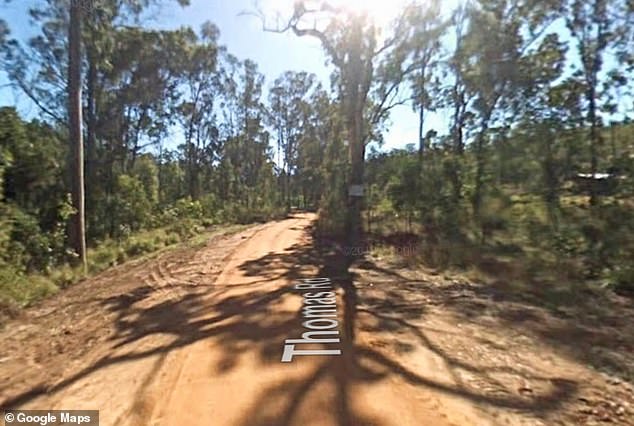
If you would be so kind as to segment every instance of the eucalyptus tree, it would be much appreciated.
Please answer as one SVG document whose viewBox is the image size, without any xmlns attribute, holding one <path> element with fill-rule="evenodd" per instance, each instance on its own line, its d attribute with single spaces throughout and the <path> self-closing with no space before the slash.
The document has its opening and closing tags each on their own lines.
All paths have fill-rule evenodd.
<svg viewBox="0 0 634 426">
<path fill-rule="evenodd" d="M 336 111 L 337 106 L 330 97 L 328 93 L 321 85 L 317 85 L 311 94 L 307 105 L 307 114 L 304 131 L 301 136 L 298 144 L 299 158 L 297 169 L 297 173 L 299 177 L 299 183 L 302 189 L 303 198 L 307 207 L 316 207 L 326 192 L 332 188 L 324 188 L 324 180 L 327 146 L 332 141 L 340 138 L 338 132 Z"/>
<path fill-rule="evenodd" d="M 558 224 L 559 196 L 563 168 L 557 154 L 562 137 L 568 129 L 576 127 L 575 122 L 578 116 L 575 111 L 580 99 L 579 93 L 569 79 L 563 78 L 565 69 L 567 46 L 558 33 L 554 32 L 548 34 L 540 40 L 538 47 L 523 58 L 518 71 L 521 79 L 516 86 L 518 90 L 510 100 L 518 118 L 517 130 L 513 136 L 519 140 L 523 132 L 532 143 L 532 149 L 521 156 L 522 161 L 526 162 L 526 157 L 537 159 L 541 165 L 541 178 L 536 182 L 538 186 L 532 189 L 539 193 L 543 198 L 548 210 L 551 225 L 556 228 Z"/>
<path fill-rule="evenodd" d="M 87 270 L 85 220 L 85 194 L 84 171 L 84 150 L 82 126 L 82 104 L 81 89 L 82 85 L 81 64 L 81 38 L 82 16 L 83 11 L 78 2 L 70 2 L 70 20 L 68 28 L 68 105 L 69 131 L 71 150 L 71 189 L 73 206 L 76 210 L 71 219 L 71 224 L 69 228 L 69 240 L 79 259 L 85 272 Z"/>
<path fill-rule="evenodd" d="M 630 2 L 618 0 L 593 0 L 589 1 L 565 0 L 562 4 L 561 11 L 579 57 L 575 75 L 584 87 L 584 105 L 586 124 L 589 128 L 590 164 L 590 173 L 594 176 L 599 170 L 599 148 L 602 144 L 600 106 L 601 99 L 605 99 L 606 91 L 613 85 L 623 85 L 628 81 L 622 70 L 627 69 L 628 61 L 631 72 L 632 56 L 628 53 L 632 35 L 631 27 L 632 13 Z M 593 206 L 599 202 L 596 186 L 590 185 L 590 201 Z M 607 69 L 610 63 L 616 63 L 616 69 Z M 608 85 L 602 87 L 602 82 Z"/>
<path fill-rule="evenodd" d="M 188 176 L 188 193 L 194 200 L 200 196 L 200 168 L 206 154 L 213 157 L 217 149 L 218 133 L 216 114 L 216 106 L 219 96 L 219 84 L 217 68 L 218 55 L 218 46 L 217 42 L 219 31 L 214 24 L 207 22 L 202 25 L 200 37 L 195 37 L 190 40 L 190 44 L 184 50 L 181 82 L 183 91 L 177 107 L 185 138 L 186 172 Z"/>
<path fill-rule="evenodd" d="M 426 112 L 435 110 L 440 82 L 440 64 L 442 60 L 442 47 L 443 36 L 447 28 L 447 23 L 442 19 L 439 0 L 434 0 L 421 5 L 415 5 L 410 8 L 407 17 L 411 33 L 408 37 L 408 43 L 412 53 L 412 60 L 415 69 L 408 78 L 411 86 L 412 96 L 412 105 L 419 117 L 418 140 L 418 147 L 419 163 L 422 164 L 424 152 L 426 148 L 425 125 Z"/>
<path fill-rule="evenodd" d="M 279 32 L 290 31 L 300 37 L 314 37 L 320 42 L 335 70 L 333 76 L 345 125 L 350 170 L 348 176 L 349 191 L 346 224 L 351 245 L 358 245 L 362 231 L 361 217 L 365 153 L 367 143 L 378 136 L 376 126 L 387 118 L 389 109 L 404 102 L 398 97 L 398 88 L 406 72 L 403 68 L 406 57 L 403 53 L 402 44 L 406 34 L 406 22 L 403 16 L 396 20 L 392 33 L 386 38 L 381 37 L 379 26 L 363 11 L 332 4 L 327 1 L 301 0 L 295 2 L 291 16 L 282 24 L 272 27 L 267 25 L 264 14 L 260 13 L 265 30 Z M 377 78 L 376 72 L 380 64 L 389 60 L 392 64 L 385 68 L 384 78 Z"/>
<path fill-rule="evenodd" d="M 464 44 L 468 25 L 471 7 L 469 3 L 464 3 L 451 13 L 450 27 L 453 38 L 453 45 L 447 59 L 444 63 L 442 74 L 444 78 L 449 77 L 451 83 L 441 88 L 439 102 L 441 107 L 450 109 L 450 122 L 449 131 L 453 155 L 450 161 L 448 173 L 453 188 L 452 201 L 457 210 L 462 199 L 463 186 L 464 152 L 466 133 L 466 129 L 469 125 L 473 115 L 469 110 L 473 97 L 473 93 L 467 86 L 465 81 L 467 66 Z"/>
<path fill-rule="evenodd" d="M 61 124 L 67 124 L 74 161 L 70 162 L 71 190 L 75 213 L 71 218 L 69 229 L 71 244 L 85 266 L 84 172 L 83 113 L 82 85 L 87 82 L 88 99 L 87 106 L 89 176 L 96 182 L 95 168 L 97 135 L 97 94 L 101 92 L 97 87 L 99 64 L 106 68 L 111 57 L 104 57 L 103 52 L 114 53 L 108 48 L 116 25 L 123 25 L 130 19 L 138 18 L 144 8 L 152 4 L 154 0 L 106 0 L 98 2 L 87 2 L 60 0 L 47 0 L 44 4 L 40 4 L 29 11 L 33 20 L 40 24 L 41 32 L 25 45 L 17 40 L 10 40 L 9 49 L 4 49 L 3 56 L 9 78 L 18 87 L 38 106 L 45 116 Z M 88 63 L 88 79 L 84 79 L 81 68 L 86 59 Z M 182 5 L 188 4 L 188 0 L 177 0 Z"/>
<path fill-rule="evenodd" d="M 219 166 L 220 179 L 222 187 L 222 198 L 237 202 L 246 208 L 254 207 L 259 198 L 258 190 L 263 188 L 264 183 L 261 173 L 269 174 L 271 166 L 269 155 L 269 135 L 265 127 L 266 113 L 262 98 L 264 76 L 258 71 L 257 64 L 250 60 L 240 61 L 228 54 L 222 54 L 220 81 L 222 94 L 219 107 L 222 120 L 219 127 L 219 133 L 222 140 L 220 150 L 222 156 Z"/>
<path fill-rule="evenodd" d="M 239 82 L 239 93 L 238 116 L 241 123 L 241 130 L 238 141 L 240 159 L 234 163 L 239 166 L 245 197 L 245 205 L 248 209 L 257 197 L 257 187 L 261 184 L 260 173 L 268 160 L 269 142 L 269 136 L 264 126 L 265 112 L 261 97 L 264 83 L 264 76 L 258 71 L 257 64 L 250 60 L 245 60 L 242 65 L 243 70 Z"/>
<path fill-rule="evenodd" d="M 275 80 L 269 92 L 269 109 L 271 120 L 277 136 L 278 149 L 282 154 L 282 167 L 284 179 L 284 197 L 288 210 L 291 206 L 291 180 L 298 166 L 300 140 L 305 139 L 305 134 L 309 132 L 309 123 L 310 115 L 309 98 L 316 85 L 316 75 L 305 72 L 299 72 L 287 71 Z"/>
<path fill-rule="evenodd" d="M 469 26 L 463 42 L 464 80 L 467 90 L 474 94 L 470 110 L 474 117 L 473 134 L 474 139 L 473 148 L 475 159 L 475 173 L 473 193 L 471 199 L 475 221 L 482 225 L 481 208 L 485 183 L 486 147 L 489 128 L 496 121 L 499 127 L 508 127 L 514 113 L 508 101 L 510 96 L 522 80 L 521 70 L 521 62 L 535 47 L 536 42 L 545 34 L 556 17 L 556 10 L 551 2 L 532 0 L 480 0 L 469 9 Z"/>
</svg>

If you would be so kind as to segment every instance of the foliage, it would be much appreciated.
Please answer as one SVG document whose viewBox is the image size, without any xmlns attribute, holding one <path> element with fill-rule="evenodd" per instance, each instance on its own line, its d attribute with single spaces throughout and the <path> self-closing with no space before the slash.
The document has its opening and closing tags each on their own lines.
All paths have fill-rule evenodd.
<svg viewBox="0 0 634 426">
<path fill-rule="evenodd" d="M 310 0 L 295 2 L 287 25 L 272 29 L 318 38 L 333 66 L 330 91 L 308 72 L 283 72 L 269 88 L 255 61 L 236 59 L 220 41 L 219 29 L 209 21 L 199 28 L 157 29 L 141 24 L 145 9 L 155 1 L 109 1 L 82 27 L 82 45 L 86 173 L 86 215 L 90 270 L 95 271 L 196 235 L 207 226 L 223 223 L 248 223 L 282 217 L 294 206 L 319 211 L 319 232 L 342 237 L 356 235 L 364 208 L 369 232 L 402 226 L 420 242 L 423 260 L 437 267 L 482 267 L 513 262 L 526 280 L 536 281 L 542 271 L 554 269 L 566 279 L 605 284 L 616 289 L 632 288 L 634 166 L 631 114 L 622 100 L 631 98 L 632 48 L 632 11 L 623 0 L 561 1 L 513 0 L 473 0 L 447 12 L 440 1 L 413 2 L 401 10 L 395 23 L 382 35 L 369 15 L 337 6 L 313 8 Z M 38 107 L 42 116 L 27 122 L 12 107 L 0 107 L 0 251 L 1 297 L 21 305 L 75 281 L 81 274 L 67 264 L 72 258 L 66 227 L 74 213 L 69 201 L 70 185 L 66 89 L 68 12 L 65 0 L 46 0 L 30 11 L 38 32 L 28 43 L 11 37 L 8 24 L 0 21 L 0 62 L 11 83 Z M 388 152 L 365 149 L 381 145 L 393 108 L 408 103 L 418 114 L 418 145 Z M 593 179 L 582 185 L 578 173 L 609 172 L 609 192 Z M 448 132 L 431 128 L 430 112 L 445 114 Z M 364 183 L 367 198 L 348 197 L 348 185 Z M 176 134 L 178 144 L 167 144 L 169 134 Z"/>
</svg>

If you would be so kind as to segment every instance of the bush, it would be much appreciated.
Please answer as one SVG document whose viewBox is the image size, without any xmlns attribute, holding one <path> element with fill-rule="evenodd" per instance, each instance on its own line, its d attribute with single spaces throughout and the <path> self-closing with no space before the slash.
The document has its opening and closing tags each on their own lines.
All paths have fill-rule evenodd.
<svg viewBox="0 0 634 426">
<path fill-rule="evenodd" d="M 150 239 L 131 239 L 131 240 L 125 249 L 126 254 L 133 257 L 137 256 L 154 251 L 160 247 Z"/>
<path fill-rule="evenodd" d="M 37 275 L 27 275 L 23 272 L 9 265 L 4 265 L 0 267 L 0 305 L 7 306 L 17 306 L 22 307 L 27 306 L 35 301 L 55 293 L 59 289 L 51 280 L 45 277 Z"/>
<path fill-rule="evenodd" d="M 55 285 L 60 288 L 65 288 L 73 284 L 82 278 L 84 274 L 81 268 L 74 268 L 68 265 L 64 265 L 57 268 L 50 274 L 50 278 Z"/>
<path fill-rule="evenodd" d="M 42 231 L 36 218 L 24 212 L 16 206 L 10 209 L 10 221 L 11 225 L 10 240 L 5 256 L 6 261 L 19 268 L 25 267 L 28 270 L 47 270 L 54 262 L 53 254 L 48 235 Z"/>
<path fill-rule="evenodd" d="M 113 213 L 115 217 L 115 227 L 116 237 L 122 237 L 122 230 L 128 227 L 132 231 L 137 231 L 151 223 L 152 213 L 152 205 L 148 198 L 143 184 L 138 178 L 127 175 L 120 175 L 117 179 L 117 196 L 113 203 Z"/>
<path fill-rule="evenodd" d="M 634 266 L 630 263 L 631 264 L 619 265 L 612 270 L 610 276 L 613 287 L 616 292 L 623 293 L 634 297 Z"/>
<path fill-rule="evenodd" d="M 203 208 L 199 200 L 192 201 L 191 197 L 187 197 L 177 201 L 174 206 L 175 211 L 176 209 L 176 214 L 179 219 L 183 219 L 187 218 L 192 219 L 201 219 L 203 216 Z"/>
<path fill-rule="evenodd" d="M 184 240 L 192 237 L 202 230 L 197 221 L 191 219 L 187 219 L 177 222 L 172 229 L 180 238 L 182 240 Z"/>
<path fill-rule="evenodd" d="M 482 233 L 481 237 L 483 242 L 497 231 L 505 230 L 508 226 L 512 203 L 510 198 L 501 191 L 491 191 L 483 197 L 480 209 L 479 225 Z"/>
<path fill-rule="evenodd" d="M 200 203 L 202 210 L 203 215 L 206 220 L 211 224 L 215 224 L 220 222 L 221 218 L 219 214 L 221 211 L 221 204 L 213 194 L 208 194 L 201 198 Z"/>
<path fill-rule="evenodd" d="M 584 252 L 585 242 L 582 234 L 577 227 L 568 225 L 560 227 L 552 236 L 551 243 L 553 249 L 559 258 L 560 257 L 571 258 L 578 255 L 583 252 Z"/>
</svg>

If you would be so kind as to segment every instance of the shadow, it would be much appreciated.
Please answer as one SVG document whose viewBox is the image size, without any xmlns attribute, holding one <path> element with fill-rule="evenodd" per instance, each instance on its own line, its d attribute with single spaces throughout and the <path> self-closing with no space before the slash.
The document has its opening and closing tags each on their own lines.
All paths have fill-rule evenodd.
<svg viewBox="0 0 634 426">
<path fill-rule="evenodd" d="M 555 277 L 563 276 L 565 271 L 557 271 L 553 265 L 538 263 L 532 267 L 521 247 L 497 242 L 489 246 L 469 248 L 468 263 L 487 278 L 477 283 L 459 280 L 432 286 L 420 283 L 419 288 L 429 296 L 429 303 L 443 307 L 460 318 L 479 323 L 492 316 L 499 326 L 531 336 L 554 349 L 557 353 L 634 384 L 634 329 L 631 325 L 634 321 L 634 305 L 628 299 L 599 288 Z M 406 283 L 409 279 L 398 272 L 403 265 L 407 270 L 407 264 L 402 262 L 402 256 L 397 256 L 398 260 L 388 267 L 366 261 L 359 267 L 393 278 L 395 282 Z M 394 248 L 396 254 L 403 245 L 403 236 L 399 234 L 393 236 L 372 236 L 371 241 L 376 244 Z M 414 269 L 425 263 L 419 257 Z"/>
<path fill-rule="evenodd" d="M 306 278 L 329 277 L 342 291 L 341 356 L 324 357 L 312 371 L 300 378 L 286 379 L 264 390 L 240 424 L 261 426 L 274 424 L 283 426 L 301 424 L 300 408 L 308 403 L 313 412 L 320 412 L 319 408 L 334 412 L 337 425 L 383 425 L 388 421 L 355 410 L 351 402 L 354 387 L 385 380 L 389 377 L 396 377 L 412 385 L 471 401 L 485 407 L 495 407 L 528 412 L 537 417 L 544 418 L 574 396 L 578 386 L 576 382 L 568 379 L 528 373 L 507 365 L 497 366 L 474 365 L 449 353 L 427 337 L 422 326 L 412 323 L 423 318 L 427 312 L 426 303 L 419 298 L 422 282 L 409 280 L 396 272 L 380 267 L 366 259 L 354 259 L 345 255 L 342 243 L 320 240 L 313 234 L 311 245 L 295 247 L 283 253 L 272 253 L 259 259 L 246 262 L 241 266 L 248 275 L 295 279 L 303 277 L 293 266 L 298 264 L 314 266 L 319 272 Z M 505 374 L 532 380 L 544 384 L 544 389 L 528 397 L 517 393 L 489 394 L 478 388 L 460 383 L 460 378 L 453 370 L 467 371 L 499 387 L 504 386 L 496 382 L 495 375 Z M 405 366 L 398 355 L 413 352 L 419 346 L 434 353 L 446 363 L 455 380 L 451 385 L 425 376 Z M 365 270 L 375 270 L 395 280 L 379 294 L 366 293 L 357 286 L 363 279 L 358 275 Z M 318 407 L 312 398 L 329 383 L 335 383 L 334 392 L 329 395 L 330 404 L 326 407 Z M 357 340 L 359 332 L 372 334 L 383 340 L 377 348 Z M 271 274 L 271 265 L 288 265 L 288 272 L 281 274 Z M 295 327 L 289 335 L 279 337 L 298 336 L 304 330 Z M 284 407 L 276 412 L 269 407 Z M 379 346 L 386 346 L 389 350 L 382 350 Z M 295 318 L 296 325 L 301 322 Z"/>
<path fill-rule="evenodd" d="M 316 238 L 312 227 L 305 230 L 305 241 L 280 252 L 271 252 L 257 259 L 246 260 L 238 267 L 245 276 L 257 278 L 254 282 L 232 286 L 186 286 L 186 291 L 174 291 L 173 297 L 157 302 L 152 301 L 152 287 L 142 287 L 131 293 L 101 300 L 103 308 L 115 313 L 116 334 L 111 337 L 112 350 L 88 367 L 49 387 L 38 386 L 6 400 L 0 409 L 20 406 L 45 393 L 61 391 L 90 374 L 113 365 L 159 355 L 211 337 L 222 343 L 222 356 L 210 372 L 201 374 L 223 375 L 236 368 L 245 352 L 254 353 L 263 368 L 272 364 L 279 366 L 283 343 L 287 337 L 301 336 L 302 311 L 291 312 L 283 306 L 285 298 L 300 297 L 291 284 L 301 278 L 328 277 L 341 291 L 341 356 L 320 358 L 308 374 L 289 376 L 262 390 L 239 424 L 244 425 L 291 425 L 300 423 L 300 413 L 305 403 L 314 403 L 317 390 L 330 386 L 333 393 L 326 396 L 329 404 L 313 408 L 332 413 L 338 425 L 383 425 L 386 421 L 359 411 L 352 405 L 353 387 L 374 383 L 393 377 L 414 386 L 461 398 L 484 406 L 526 411 L 537 417 L 545 418 L 575 394 L 578 384 L 565 378 L 531 375 L 507 365 L 474 364 L 446 350 L 427 335 L 428 331 L 416 322 L 425 318 L 433 289 L 430 283 L 408 280 L 396 272 L 380 267 L 368 260 L 344 256 L 337 247 Z M 490 393 L 461 381 L 459 371 L 465 371 L 499 389 L 505 386 L 495 376 L 504 373 L 545 383 L 544 388 L 528 397 L 506 389 L 506 393 Z M 439 381 L 409 367 L 402 358 L 419 348 L 432 352 L 445 363 L 453 377 L 452 381 Z M 359 286 L 365 283 L 357 271 L 375 270 L 395 280 L 370 291 Z M 377 345 L 364 343 L 356 337 L 360 333 L 371 333 Z M 268 287 L 262 285 L 282 279 L 287 285 Z M 449 306 L 455 300 L 450 297 L 442 302 Z M 150 344 L 147 337 L 162 336 Z"/>
</svg>

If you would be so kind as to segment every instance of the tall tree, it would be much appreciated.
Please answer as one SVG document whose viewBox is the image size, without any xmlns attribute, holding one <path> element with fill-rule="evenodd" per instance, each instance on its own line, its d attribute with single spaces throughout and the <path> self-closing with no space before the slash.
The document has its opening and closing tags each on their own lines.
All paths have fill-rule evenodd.
<svg viewBox="0 0 634 426">
<path fill-rule="evenodd" d="M 599 103 L 602 96 L 600 84 L 608 55 L 615 55 L 617 47 L 624 44 L 629 39 L 631 28 L 629 3 L 618 0 L 594 0 L 590 1 L 568 0 L 563 3 L 562 11 L 567 27 L 576 43 L 577 52 L 579 56 L 578 75 L 585 87 L 585 101 L 586 123 L 589 127 L 590 157 L 590 172 L 593 177 L 598 172 L 599 160 L 599 147 L 602 145 L 600 109 Z M 591 205 L 595 206 L 599 203 L 597 185 L 590 185 L 590 199 Z M 617 66 L 621 66 L 620 60 Z M 609 77 L 611 73 L 605 73 Z"/>
<path fill-rule="evenodd" d="M 440 60 L 441 45 L 443 33 L 447 28 L 440 16 L 440 1 L 433 1 L 428 4 L 411 7 L 408 16 L 409 23 L 412 33 L 408 36 L 411 47 L 415 71 L 411 73 L 410 80 L 414 110 L 417 110 L 419 117 L 418 140 L 418 147 L 419 163 L 422 164 L 424 152 L 426 148 L 425 125 L 426 112 L 433 109 L 433 86 L 438 86 L 438 64 Z"/>
<path fill-rule="evenodd" d="M 372 127 L 385 118 L 398 92 L 397 88 L 404 75 L 400 68 L 404 59 L 399 48 L 405 36 L 403 16 L 398 20 L 393 33 L 386 40 L 380 40 L 378 27 L 365 12 L 345 7 L 338 7 L 326 1 L 301 0 L 294 3 L 293 13 L 283 26 L 271 28 L 264 23 L 265 30 L 279 32 L 291 31 L 299 37 L 306 36 L 317 38 L 335 67 L 335 78 L 345 124 L 349 163 L 348 192 L 346 227 L 350 244 L 358 247 L 362 234 L 362 219 L 361 214 L 363 202 L 364 165 L 366 145 L 376 135 Z M 397 59 L 392 62 L 398 71 L 389 73 L 391 84 L 379 92 L 377 102 L 370 102 L 370 93 L 375 81 L 375 72 L 378 66 L 391 53 L 397 54 Z M 326 23 L 320 28 L 312 23 Z M 397 84 L 393 84 L 394 78 L 400 79 Z M 264 14 L 259 14 L 264 21 Z"/>
<path fill-rule="evenodd" d="M 463 158 L 465 142 L 465 131 L 472 115 L 469 110 L 473 94 L 466 85 L 465 78 L 467 67 L 464 46 L 464 40 L 469 20 L 469 2 L 458 7 L 451 16 L 451 26 L 453 30 L 454 46 L 446 63 L 446 70 L 453 80 L 451 84 L 439 93 L 446 101 L 440 101 L 441 105 L 449 107 L 451 112 L 450 129 L 450 137 L 454 155 L 450 164 L 449 175 L 453 189 L 452 202 L 457 210 L 462 198 L 463 176 Z"/>
<path fill-rule="evenodd" d="M 504 128 L 508 120 L 508 114 L 512 112 L 507 101 L 522 75 L 517 72 L 523 59 L 534 47 L 534 43 L 541 38 L 556 17 L 555 10 L 549 2 L 530 0 L 480 0 L 470 10 L 469 28 L 464 41 L 464 58 L 467 62 L 465 81 L 467 87 L 474 95 L 472 110 L 475 119 L 474 138 L 474 152 L 476 163 L 474 189 L 471 201 L 476 222 L 482 225 L 481 208 L 485 187 L 486 145 L 490 126 L 498 119 Z"/>
<path fill-rule="evenodd" d="M 298 165 L 299 143 L 304 133 L 308 131 L 309 110 L 308 103 L 309 95 L 315 84 L 315 75 L 304 72 L 298 72 L 287 71 L 275 80 L 269 95 L 269 107 L 272 118 L 272 123 L 276 130 L 279 150 L 282 154 L 282 166 L 284 178 L 284 192 L 287 209 L 291 208 L 291 180 Z"/>
<path fill-rule="evenodd" d="M 69 44 L 68 91 L 69 132 L 72 157 L 70 163 L 72 204 L 75 210 L 71 220 L 69 231 L 70 243 L 85 271 L 87 268 L 86 249 L 84 183 L 84 151 L 82 125 L 82 106 L 81 89 L 82 85 L 81 64 L 81 35 L 82 15 L 83 11 L 79 2 L 70 1 L 70 15 L 68 40 Z"/>
<path fill-rule="evenodd" d="M 202 25 L 200 38 L 193 38 L 192 43 L 185 51 L 182 77 L 183 91 L 178 107 L 185 138 L 185 147 L 187 167 L 188 193 L 194 199 L 198 199 L 200 195 L 200 170 L 204 155 L 210 148 L 214 153 L 217 149 L 217 143 L 218 130 L 216 124 L 216 102 L 219 97 L 218 92 L 217 56 L 218 50 L 217 39 L 220 32 L 214 24 L 208 22 Z"/>
</svg>

